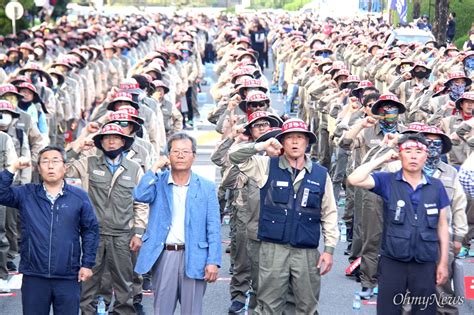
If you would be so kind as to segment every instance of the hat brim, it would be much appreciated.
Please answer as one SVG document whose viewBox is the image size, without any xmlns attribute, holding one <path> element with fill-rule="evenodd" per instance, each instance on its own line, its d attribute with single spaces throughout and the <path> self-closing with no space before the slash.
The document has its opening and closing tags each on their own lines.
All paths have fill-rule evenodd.
<svg viewBox="0 0 474 315">
<path fill-rule="evenodd" d="M 64 75 L 56 73 L 50 73 L 51 78 L 52 77 L 55 76 L 57 78 L 58 82 L 58 86 L 62 86 L 64 84 L 65 80 L 65 79 Z"/>
<path fill-rule="evenodd" d="M 472 84 L 472 80 L 468 77 L 464 76 L 466 77 L 457 78 L 453 78 L 446 81 L 444 85 L 447 87 L 450 85 L 451 81 L 459 79 L 464 79 L 466 82 L 466 86 L 470 86 Z"/>
<path fill-rule="evenodd" d="M 107 110 L 114 111 L 116 111 L 115 106 L 116 103 L 121 102 L 126 102 L 136 109 L 137 110 L 139 110 L 139 106 L 138 103 L 128 100 L 123 100 L 119 99 L 117 100 L 112 100 L 107 106 Z"/>
<path fill-rule="evenodd" d="M 455 101 L 455 108 L 459 110 L 461 110 L 461 103 L 465 100 L 473 100 L 471 99 L 461 97 L 459 98 Z"/>
<path fill-rule="evenodd" d="M 53 82 L 51 77 L 50 74 L 45 71 L 41 69 L 23 68 L 25 69 L 21 69 L 18 73 L 20 75 L 25 75 L 25 73 L 30 72 L 37 72 L 39 73 L 41 77 L 45 78 L 47 82 L 47 84 L 50 88 L 53 84 Z"/>
<path fill-rule="evenodd" d="M 401 63 L 395 67 L 395 69 L 396 73 L 401 74 L 400 69 L 401 69 L 401 65 L 403 64 L 406 65 L 406 64 L 410 66 L 411 67 L 413 67 L 414 63 L 412 62 L 403 62 Z M 411 72 L 411 69 L 410 70 Z"/>
<path fill-rule="evenodd" d="M 286 134 L 293 133 L 303 133 L 307 135 L 309 139 L 309 143 L 310 145 L 316 143 L 316 135 L 312 132 L 307 130 L 301 129 L 290 129 L 292 130 L 287 130 L 282 132 L 275 137 L 277 140 L 281 142 Z"/>
<path fill-rule="evenodd" d="M 330 62 L 324 62 L 318 65 L 318 70 L 320 71 L 324 70 L 322 68 L 326 65 L 332 65 L 332 63 Z"/>
<path fill-rule="evenodd" d="M 268 116 L 260 117 L 249 122 L 244 126 L 244 129 L 243 134 L 249 136 L 251 136 L 250 127 L 252 124 L 259 120 L 263 120 L 265 119 L 269 121 L 270 123 L 270 127 L 277 127 L 281 126 L 282 122 L 276 117 L 269 115 Z"/>
<path fill-rule="evenodd" d="M 120 134 L 116 133 L 112 133 L 108 134 L 98 134 L 93 137 L 93 140 L 94 144 L 99 150 L 104 151 L 104 150 L 101 143 L 102 138 L 106 135 L 118 135 L 122 137 L 125 140 L 124 151 L 127 151 L 132 145 L 134 141 L 134 139 L 133 137 Z"/>
<path fill-rule="evenodd" d="M 426 135 L 430 134 L 440 136 L 441 139 L 443 143 L 441 154 L 445 154 L 451 151 L 452 147 L 452 142 L 450 138 L 446 135 L 441 133 L 425 132 L 421 131 L 421 132 L 410 130 L 406 130 L 400 133 L 403 134 L 412 134 L 421 133 L 422 135 Z"/>
<path fill-rule="evenodd" d="M 388 104 L 397 106 L 399 109 L 399 114 L 403 114 L 406 110 L 406 108 L 402 103 L 391 100 L 379 100 L 374 103 L 371 109 L 372 114 L 377 115 L 378 115 L 378 111 L 380 108 L 381 107 Z"/>
<path fill-rule="evenodd" d="M 18 112 L 7 109 L 0 109 L 0 112 L 4 112 L 3 111 L 10 113 L 14 119 L 17 118 L 21 117 L 20 116 L 20 114 Z"/>
<path fill-rule="evenodd" d="M 152 85 L 155 90 L 159 88 L 163 88 L 164 92 L 164 94 L 165 94 L 169 93 L 170 89 L 168 87 L 164 86 L 156 86 Z"/>
<path fill-rule="evenodd" d="M 130 89 L 128 90 L 120 90 L 120 92 L 124 92 L 132 94 L 141 94 L 142 92 L 142 90 L 140 89 Z"/>
<path fill-rule="evenodd" d="M 416 67 L 421 67 L 426 69 L 428 71 L 426 71 L 427 73 L 427 77 L 430 73 L 431 74 L 432 71 L 433 70 L 428 67 L 424 65 L 415 64 L 415 66 L 414 64 L 410 70 L 410 73 L 413 73 Z"/>
<path fill-rule="evenodd" d="M 73 66 L 69 64 L 65 63 L 54 63 L 52 64 L 51 64 L 50 68 L 51 66 L 51 68 L 59 66 L 63 66 L 69 69 L 70 71 L 73 67 Z"/>
<path fill-rule="evenodd" d="M 353 83 L 358 83 L 361 81 L 347 81 L 349 82 L 345 82 L 341 83 L 340 89 L 341 88 L 342 89 L 345 89 L 346 88 L 348 84 Z"/>
<path fill-rule="evenodd" d="M 7 92 L 0 93 L 0 97 L 6 95 L 4 94 L 8 94 L 9 93 L 14 95 L 18 97 L 20 100 L 23 99 L 23 95 L 20 94 L 20 93 L 12 91 L 5 91 Z"/>
<path fill-rule="evenodd" d="M 275 138 L 277 136 L 281 133 L 281 130 L 271 130 L 267 132 L 259 137 L 255 140 L 256 143 L 263 142 L 271 138 Z"/>
<path fill-rule="evenodd" d="M 242 93 L 242 89 L 247 88 L 256 88 L 265 93 L 267 93 L 268 89 L 262 86 L 244 86 L 242 85 L 238 87 L 238 91 L 241 95 Z"/>
<path fill-rule="evenodd" d="M 27 89 L 32 92 L 34 96 L 33 99 L 33 103 L 39 103 L 41 106 L 43 113 L 47 114 L 49 113 L 47 109 L 45 104 L 38 93 L 26 87 L 18 87 L 18 89 L 19 91 L 23 89 Z"/>
</svg>

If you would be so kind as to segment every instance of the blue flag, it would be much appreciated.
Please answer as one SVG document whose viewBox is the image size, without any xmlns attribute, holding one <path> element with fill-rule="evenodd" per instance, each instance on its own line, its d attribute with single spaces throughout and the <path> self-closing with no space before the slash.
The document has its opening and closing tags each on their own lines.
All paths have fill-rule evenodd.
<svg viewBox="0 0 474 315">
<path fill-rule="evenodd" d="M 400 21 L 401 22 L 406 23 L 407 21 L 407 1 L 405 0 L 391 0 L 390 8 L 397 11 Z"/>
</svg>

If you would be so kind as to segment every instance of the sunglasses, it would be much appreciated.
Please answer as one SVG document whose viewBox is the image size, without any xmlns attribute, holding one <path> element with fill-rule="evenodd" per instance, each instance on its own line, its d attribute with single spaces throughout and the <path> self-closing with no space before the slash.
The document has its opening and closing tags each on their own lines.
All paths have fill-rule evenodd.
<svg viewBox="0 0 474 315">
<path fill-rule="evenodd" d="M 255 103 L 249 103 L 248 106 L 252 108 L 262 108 L 266 106 L 267 104 L 263 102 L 259 102 Z"/>
<path fill-rule="evenodd" d="M 120 126 L 120 127 L 124 128 L 128 127 L 131 123 L 127 121 L 118 121 L 114 123 Z"/>
<path fill-rule="evenodd" d="M 430 146 L 441 147 L 443 143 L 443 141 L 438 139 L 437 140 L 427 139 L 426 140 L 427 144 Z"/>
</svg>

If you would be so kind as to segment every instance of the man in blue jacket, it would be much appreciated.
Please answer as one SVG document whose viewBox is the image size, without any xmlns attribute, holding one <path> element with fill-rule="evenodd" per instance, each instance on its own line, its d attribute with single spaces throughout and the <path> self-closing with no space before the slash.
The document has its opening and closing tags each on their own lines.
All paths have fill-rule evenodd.
<svg viewBox="0 0 474 315">
<path fill-rule="evenodd" d="M 216 281 L 221 259 L 220 215 L 215 184 L 192 172 L 191 167 L 195 159 L 196 147 L 196 140 L 185 133 L 176 133 L 168 139 L 169 158 L 161 157 L 143 177 L 134 191 L 135 201 L 149 203 L 150 207 L 148 226 L 143 238 L 143 242 L 135 269 L 136 273 L 143 274 L 152 270 L 152 283 L 155 291 L 154 300 L 155 314 L 174 314 L 177 300 L 181 303 L 181 314 L 202 315 L 202 302 L 207 282 Z M 157 171 L 170 164 L 171 170 Z"/>
<path fill-rule="evenodd" d="M 29 159 L 21 157 L 4 171 L 0 173 L 0 204 L 10 207 L 19 209 L 22 239 L 20 249 L 21 260 L 19 270 L 23 275 L 22 290 L 22 296 L 23 314 L 33 314 L 38 315 L 49 314 L 52 303 L 54 314 L 78 314 L 80 298 L 80 282 L 88 280 L 92 275 L 99 238 L 97 220 L 93 208 L 86 192 L 81 189 L 68 185 L 64 180 L 65 168 L 65 153 L 60 147 L 48 146 L 39 152 L 38 169 L 43 183 L 11 187 L 16 171 L 29 167 L 32 163 Z"/>
</svg>

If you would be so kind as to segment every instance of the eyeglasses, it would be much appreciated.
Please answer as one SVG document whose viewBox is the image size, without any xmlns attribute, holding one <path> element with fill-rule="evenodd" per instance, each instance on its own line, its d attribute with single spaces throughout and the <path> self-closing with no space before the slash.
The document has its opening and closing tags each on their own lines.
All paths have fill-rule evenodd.
<svg viewBox="0 0 474 315">
<path fill-rule="evenodd" d="M 117 121 L 114 123 L 118 125 L 123 128 L 124 128 L 128 127 L 131 123 L 127 121 Z"/>
<path fill-rule="evenodd" d="M 266 106 L 268 104 L 261 102 L 256 102 L 254 103 L 248 103 L 248 107 L 249 106 L 252 108 L 262 108 Z"/>
<path fill-rule="evenodd" d="M 55 159 L 51 160 L 45 159 L 44 160 L 40 160 L 40 165 L 47 166 L 49 166 L 51 163 L 53 166 L 57 166 L 64 162 L 62 159 Z"/>
<path fill-rule="evenodd" d="M 257 122 L 252 124 L 251 127 L 254 128 L 261 128 L 270 127 L 270 122 L 266 121 L 261 121 L 263 122 Z"/>
<path fill-rule="evenodd" d="M 426 141 L 428 145 L 428 146 L 441 147 L 443 143 L 443 141 L 439 139 L 435 140 L 430 139 L 426 139 Z"/>
<path fill-rule="evenodd" d="M 364 106 L 370 108 L 374 105 L 372 104 L 375 104 L 375 102 L 371 102 L 369 103 L 368 103 Z"/>
<path fill-rule="evenodd" d="M 183 155 L 184 156 L 188 156 L 195 153 L 194 151 L 188 150 L 174 150 L 174 149 L 170 151 L 170 155 L 175 156 Z"/>
</svg>

